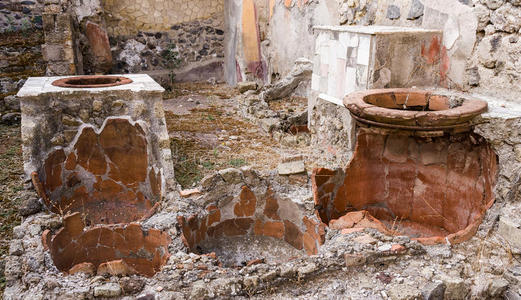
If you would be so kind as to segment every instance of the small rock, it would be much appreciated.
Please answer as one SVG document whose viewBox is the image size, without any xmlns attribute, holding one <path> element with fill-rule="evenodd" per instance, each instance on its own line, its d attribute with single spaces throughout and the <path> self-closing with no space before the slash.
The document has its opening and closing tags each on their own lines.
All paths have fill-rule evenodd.
<svg viewBox="0 0 521 300">
<path fill-rule="evenodd" d="M 236 184 L 241 182 L 242 180 L 242 174 L 240 170 L 233 168 L 228 168 L 226 169 L 218 171 L 220 175 L 226 183 L 232 184 Z"/>
<path fill-rule="evenodd" d="M 304 161 L 300 160 L 301 161 L 295 161 L 285 162 L 278 165 L 278 171 L 279 175 L 289 175 L 303 173 L 306 171 Z"/>
<path fill-rule="evenodd" d="M 78 126 L 82 123 L 81 122 L 72 117 L 67 115 L 63 115 L 62 118 L 62 124 L 68 126 L 74 126 L 72 127 Z"/>
<path fill-rule="evenodd" d="M 264 118 L 259 121 L 261 129 L 268 133 L 270 133 L 278 127 L 280 126 L 280 122 L 279 118 Z"/>
<path fill-rule="evenodd" d="M 345 254 L 344 256 L 346 267 L 356 266 L 365 264 L 366 260 L 366 258 L 364 255 L 358 254 Z"/>
<path fill-rule="evenodd" d="M 391 253 L 396 254 L 400 254 L 406 252 L 407 250 L 403 245 L 397 244 L 393 244 L 391 247 Z"/>
<path fill-rule="evenodd" d="M 182 190 L 179 192 L 181 197 L 186 198 L 196 195 L 202 194 L 200 193 L 202 192 L 198 189 L 196 188 L 194 189 Z"/>
<path fill-rule="evenodd" d="M 7 109 L 13 111 L 19 112 L 20 110 L 20 102 L 19 98 L 13 95 L 11 96 L 7 96 L 4 98 L 4 102 Z"/>
<path fill-rule="evenodd" d="M 19 113 L 7 113 L 2 116 L 1 121 L 3 124 L 10 125 L 17 124 L 20 122 L 21 118 L 21 114 Z"/>
<path fill-rule="evenodd" d="M 501 216 L 499 222 L 498 233 L 506 240 L 507 240 L 510 245 L 517 248 L 521 248 L 521 229 L 519 224 L 505 216 Z"/>
<path fill-rule="evenodd" d="M 107 283 L 105 284 L 100 286 L 94 287 L 94 297 L 106 297 L 108 298 L 113 297 L 117 297 L 121 295 L 121 288 L 119 284 L 115 283 Z"/>
<path fill-rule="evenodd" d="M 259 283 L 259 277 L 257 276 L 246 276 L 243 281 L 246 288 L 255 288 Z"/>
<path fill-rule="evenodd" d="M 125 277 L 120 280 L 121 287 L 122 289 L 125 294 L 130 295 L 138 293 L 143 290 L 144 286 L 145 286 L 145 282 L 142 278 L 138 277 Z"/>
<path fill-rule="evenodd" d="M 24 250 L 23 246 L 22 241 L 19 240 L 15 240 L 11 242 L 9 249 L 9 253 L 10 255 L 19 256 L 23 254 Z"/>
<path fill-rule="evenodd" d="M 398 6 L 394 5 L 389 5 L 387 11 L 387 18 L 388 18 L 392 20 L 399 19 L 401 15 L 400 13 L 400 9 Z"/>
<path fill-rule="evenodd" d="M 505 1 L 503 0 L 486 0 L 485 3 L 488 8 L 491 9 L 495 10 L 496 9 L 503 5 Z"/>
<path fill-rule="evenodd" d="M 422 293 L 423 299 L 428 300 L 443 300 L 446 287 L 444 283 L 440 282 L 432 282 L 428 284 L 423 288 Z"/>
<path fill-rule="evenodd" d="M 93 111 L 98 112 L 100 112 L 101 111 L 103 106 L 103 102 L 99 100 L 95 100 L 94 102 L 93 100 Z"/>
<path fill-rule="evenodd" d="M 223 181 L 222 177 L 217 173 L 213 173 L 206 176 L 201 180 L 200 184 L 203 191 L 207 191 L 213 188 L 218 183 Z"/>
<path fill-rule="evenodd" d="M 252 90 L 256 90 L 257 88 L 257 83 L 255 82 L 239 82 L 237 85 L 238 88 L 240 93 L 244 93 L 247 91 Z"/>
<path fill-rule="evenodd" d="M 521 300 L 521 296 L 516 292 L 510 289 L 505 293 L 503 299 L 516 300 Z"/>
<path fill-rule="evenodd" d="M 298 269 L 299 278 L 305 275 L 310 274 L 317 270 L 317 268 L 316 264 L 312 263 L 310 263 Z"/>
<path fill-rule="evenodd" d="M 291 265 L 282 265 L 280 271 L 280 276 L 290 278 L 288 277 L 293 277 L 296 273 L 295 267 Z"/>
<path fill-rule="evenodd" d="M 502 297 L 505 292 L 508 288 L 509 286 L 509 282 L 503 278 L 499 278 L 499 279 L 492 280 L 492 281 L 489 287 L 489 295 L 494 298 L 497 298 Z"/>
<path fill-rule="evenodd" d="M 453 274 L 450 275 L 442 275 L 442 280 L 446 287 L 444 296 L 446 297 L 443 299 L 465 299 L 469 292 L 469 288 L 463 279 Z"/>
<path fill-rule="evenodd" d="M 51 290 L 61 286 L 59 282 L 55 279 L 51 278 L 47 278 L 49 279 L 45 279 L 44 284 L 47 289 Z"/>
<path fill-rule="evenodd" d="M 297 58 L 292 69 L 285 77 L 271 85 L 267 86 L 260 96 L 260 98 L 267 102 L 274 100 L 281 99 L 289 96 L 297 89 L 301 82 L 310 81 L 313 69 L 313 62 L 306 58 Z"/>
<path fill-rule="evenodd" d="M 39 199 L 35 198 L 30 198 L 23 201 L 23 202 L 19 208 L 19 214 L 25 217 L 28 216 L 35 214 L 41 211 L 42 207 L 41 203 L 40 203 Z"/>
<path fill-rule="evenodd" d="M 201 280 L 194 282 L 192 286 L 192 290 L 190 296 L 191 298 L 196 299 L 203 299 L 207 298 L 208 294 L 207 284 L 203 281 Z"/>
<path fill-rule="evenodd" d="M 381 246 L 379 246 L 377 250 L 381 252 L 387 252 L 391 251 L 392 247 L 390 244 L 385 244 Z"/>
<path fill-rule="evenodd" d="M 420 0 L 413 0 L 408 14 L 407 17 L 408 20 L 412 20 L 416 19 L 420 17 L 424 14 L 424 6 Z"/>
<path fill-rule="evenodd" d="M 498 31 L 502 31 L 510 33 L 514 33 L 518 32 L 521 27 L 521 9 L 514 7 L 509 3 L 502 6 L 490 14 L 490 21 Z"/>
<path fill-rule="evenodd" d="M 468 82 L 470 86 L 478 86 L 480 81 L 480 76 L 478 67 L 473 67 L 468 70 L 469 77 Z"/>
<path fill-rule="evenodd" d="M 31 224 L 30 226 L 29 224 L 28 230 L 29 228 L 29 233 L 34 236 L 39 235 L 42 230 L 40 225 L 36 224 Z"/>
<path fill-rule="evenodd" d="M 370 236 L 371 235 L 365 234 L 363 235 L 355 238 L 352 240 L 360 244 L 376 244 L 377 240 Z"/>
</svg>

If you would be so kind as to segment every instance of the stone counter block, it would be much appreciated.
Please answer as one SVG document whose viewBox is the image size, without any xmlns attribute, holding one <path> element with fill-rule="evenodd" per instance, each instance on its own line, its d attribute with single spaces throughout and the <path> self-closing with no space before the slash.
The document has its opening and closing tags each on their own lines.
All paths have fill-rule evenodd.
<svg viewBox="0 0 521 300">
<path fill-rule="evenodd" d="M 162 94 L 164 89 L 147 75 L 125 75 L 132 83 L 117 86 L 100 88 L 65 88 L 52 85 L 53 82 L 64 77 L 29 78 L 18 94 L 21 100 L 24 171 L 27 178 L 37 173 L 36 182 L 41 181 L 40 197 L 48 200 L 49 208 L 58 213 L 69 211 L 82 211 L 90 216 L 86 219 L 96 223 L 114 223 L 135 221 L 144 215 L 167 193 L 175 187 L 173 164 L 162 104 Z M 120 206 L 118 201 L 130 205 L 132 210 L 117 216 L 109 217 L 107 211 L 99 213 L 95 208 L 102 202 L 109 212 Z"/>
</svg>

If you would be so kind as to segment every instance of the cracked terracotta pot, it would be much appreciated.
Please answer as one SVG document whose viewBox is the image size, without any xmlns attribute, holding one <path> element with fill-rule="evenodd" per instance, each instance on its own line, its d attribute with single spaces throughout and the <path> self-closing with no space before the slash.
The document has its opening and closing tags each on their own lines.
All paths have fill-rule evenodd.
<svg viewBox="0 0 521 300">
<path fill-rule="evenodd" d="M 81 212 L 87 225 L 98 224 L 126 223 L 139 220 L 151 214 L 161 199 L 161 172 L 153 166 L 149 165 L 148 143 L 145 132 L 141 124 L 124 118 L 108 118 L 100 130 L 90 126 L 84 126 L 79 132 L 73 143 L 69 147 L 56 149 L 48 155 L 39 174 L 33 174 L 33 180 L 40 195 L 51 211 L 61 214 L 72 212 Z"/>
<path fill-rule="evenodd" d="M 351 93 L 344 98 L 343 102 L 357 121 L 367 124 L 387 128 L 428 131 L 439 130 L 447 130 L 455 128 L 468 128 L 472 119 L 487 110 L 487 102 L 460 95 L 445 95 L 423 90 L 400 88 L 395 89 L 383 89 L 369 90 Z"/>
<path fill-rule="evenodd" d="M 426 244 L 449 242 L 454 243 L 465 241 L 474 235 L 482 221 L 486 211 L 494 202 L 493 190 L 497 179 L 497 157 L 485 139 L 471 132 L 473 118 L 488 109 L 486 102 L 457 96 L 438 95 L 430 92 L 411 89 L 386 89 L 358 92 L 348 95 L 343 102 L 360 125 L 354 155 L 346 168 L 337 170 L 319 169 L 314 170 L 312 180 L 316 212 L 323 222 L 336 229 L 359 228 L 374 228 L 391 235 L 407 235 Z"/>
<path fill-rule="evenodd" d="M 206 212 L 188 217 L 179 216 L 178 220 L 181 228 L 181 238 L 186 247 L 195 252 L 200 252 L 200 246 L 215 241 L 238 238 L 247 240 L 247 237 L 265 237 L 283 241 L 296 250 L 303 250 L 309 255 L 317 254 L 319 248 L 324 242 L 325 233 L 324 224 L 314 216 L 307 216 L 301 208 L 290 200 L 282 199 L 269 187 L 263 194 L 256 194 L 246 185 L 241 188 L 240 193 L 231 200 L 220 206 L 210 205 L 206 207 Z M 256 247 L 252 243 L 251 247 Z"/>
<path fill-rule="evenodd" d="M 86 229 L 82 217 L 78 212 L 64 217 L 64 226 L 54 236 L 47 232 L 42 237 L 44 246 L 49 249 L 54 263 L 58 270 L 71 274 L 80 272 L 101 275 L 105 274 L 120 275 L 140 274 L 146 276 L 153 276 L 169 259 L 168 246 L 171 240 L 167 233 L 154 229 L 145 230 L 137 223 L 97 226 Z"/>
</svg>

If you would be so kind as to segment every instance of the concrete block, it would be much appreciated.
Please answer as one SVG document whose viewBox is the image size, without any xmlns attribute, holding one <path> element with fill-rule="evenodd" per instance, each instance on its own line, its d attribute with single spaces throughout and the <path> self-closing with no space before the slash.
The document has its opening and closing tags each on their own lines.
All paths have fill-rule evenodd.
<svg viewBox="0 0 521 300">
<path fill-rule="evenodd" d="M 299 161 L 293 161 L 282 163 L 278 165 L 278 171 L 279 175 L 289 175 L 302 173 L 306 171 L 304 163 L 305 162 L 301 160 Z"/>
</svg>

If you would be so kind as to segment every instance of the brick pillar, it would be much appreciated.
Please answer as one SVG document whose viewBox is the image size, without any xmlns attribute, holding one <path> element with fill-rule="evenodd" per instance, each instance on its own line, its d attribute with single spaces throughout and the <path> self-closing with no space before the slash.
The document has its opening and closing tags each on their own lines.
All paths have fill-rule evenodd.
<svg viewBox="0 0 521 300">
<path fill-rule="evenodd" d="M 45 0 L 45 4 L 43 16 L 43 26 L 45 38 L 45 43 L 42 47 L 43 57 L 47 64 L 46 76 L 73 75 L 77 73 L 75 48 L 73 19 L 71 15 L 67 10 L 67 0 Z"/>
</svg>

